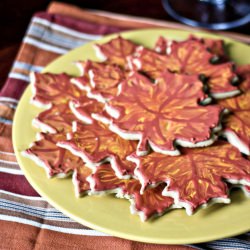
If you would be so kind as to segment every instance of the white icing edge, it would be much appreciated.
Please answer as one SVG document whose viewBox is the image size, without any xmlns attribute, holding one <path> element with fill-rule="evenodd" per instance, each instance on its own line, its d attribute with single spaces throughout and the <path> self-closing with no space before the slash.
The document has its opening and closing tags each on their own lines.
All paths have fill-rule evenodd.
<svg viewBox="0 0 250 250">
<path fill-rule="evenodd" d="M 74 188 L 74 192 L 76 197 L 79 198 L 85 195 L 88 195 L 90 191 L 91 190 L 87 190 L 83 192 L 80 192 L 78 182 L 76 176 L 77 176 L 77 172 L 75 171 L 74 170 L 72 177 L 72 181 Z"/>
<path fill-rule="evenodd" d="M 99 46 L 95 45 L 93 45 L 94 50 L 98 59 L 102 61 L 102 62 L 107 60 L 107 58 L 102 52 Z"/>
<path fill-rule="evenodd" d="M 136 154 L 139 156 L 143 156 L 147 154 L 149 150 L 145 151 L 139 151 L 138 149 L 140 145 L 142 139 L 142 135 L 143 134 L 134 132 L 135 133 L 130 133 L 126 131 L 122 130 L 112 123 L 109 126 L 109 127 L 111 131 L 117 134 L 121 137 L 126 140 L 139 140 L 140 142 L 138 143 Z M 204 147 L 208 146 L 212 144 L 216 141 L 217 137 L 214 133 L 214 129 L 218 131 L 220 127 L 218 126 L 212 129 L 212 134 L 210 138 L 201 142 L 194 143 L 187 141 L 179 139 L 175 139 L 174 144 L 175 146 L 179 145 L 183 147 L 193 148 L 196 147 Z M 152 141 L 148 140 L 149 145 L 155 152 L 162 153 L 162 154 L 175 156 L 180 155 L 180 151 L 176 148 L 175 150 L 165 150 L 161 148 L 156 146 Z"/>
<path fill-rule="evenodd" d="M 147 220 L 159 217 L 160 216 L 161 216 L 167 212 L 173 209 L 180 208 L 182 208 L 179 206 L 174 204 L 167 208 L 161 213 L 159 213 L 155 212 L 151 217 L 147 218 L 145 215 L 143 211 L 136 209 L 135 202 L 135 200 L 133 196 L 132 195 L 124 194 L 121 188 L 120 191 L 121 192 L 117 192 L 116 197 L 119 198 L 123 198 L 129 200 L 130 204 L 130 213 L 133 215 L 138 215 L 143 223 L 144 222 Z"/>
<path fill-rule="evenodd" d="M 241 91 L 239 90 L 235 90 L 231 91 L 222 93 L 210 93 L 211 96 L 216 99 L 223 99 L 235 96 L 241 93 Z"/>
<path fill-rule="evenodd" d="M 32 95 L 30 100 L 30 104 L 31 104 L 39 108 L 48 109 L 53 105 L 51 103 L 45 104 L 34 99 L 34 98 L 36 94 L 36 90 L 35 83 L 36 81 L 35 72 L 30 72 L 30 82 Z"/>
<path fill-rule="evenodd" d="M 225 129 L 227 130 L 222 131 L 221 135 L 226 138 L 229 143 L 235 147 L 241 152 L 247 155 L 250 155 L 250 149 L 248 145 L 242 141 L 234 131 Z"/>
<path fill-rule="evenodd" d="M 250 186 L 250 180 L 249 182 L 243 179 L 238 180 L 236 179 L 226 179 L 226 182 L 236 185 L 243 185 Z"/>
<path fill-rule="evenodd" d="M 67 173 L 69 174 L 60 173 L 52 176 L 49 174 L 49 170 L 44 161 L 42 160 L 37 156 L 33 154 L 29 153 L 25 150 L 21 152 L 21 154 L 22 156 L 27 158 L 35 162 L 35 164 L 43 168 L 46 172 L 47 177 L 50 178 L 56 177 L 57 178 L 65 178 L 71 175 L 73 173 L 71 172 Z"/>
<path fill-rule="evenodd" d="M 84 123 L 87 124 L 92 124 L 93 122 L 93 120 L 92 119 L 82 115 L 76 110 L 76 106 L 78 106 L 72 101 L 69 102 L 69 107 L 72 112 L 76 117 L 78 119 Z"/>
<path fill-rule="evenodd" d="M 231 187 L 233 188 L 231 189 L 236 188 L 240 188 L 241 190 L 247 198 L 250 198 L 250 191 L 249 191 L 244 187 L 246 186 L 240 185 L 235 185 Z"/>
<path fill-rule="evenodd" d="M 49 133 L 53 134 L 57 133 L 56 129 L 55 129 L 47 124 L 42 122 L 37 118 L 34 118 L 32 121 L 32 126 L 34 126 L 34 127 L 39 129 L 43 132 L 45 133 Z"/>
<path fill-rule="evenodd" d="M 83 68 L 81 63 L 79 62 L 75 62 L 74 65 L 76 66 L 80 73 L 79 76 L 83 76 L 85 73 L 84 68 Z"/>
<path fill-rule="evenodd" d="M 90 88 L 87 86 L 83 86 L 80 81 L 79 82 L 76 78 L 72 78 L 71 80 L 70 78 L 70 82 L 81 90 L 88 91 L 86 92 L 90 91 Z"/>
<path fill-rule="evenodd" d="M 87 165 L 90 168 L 94 171 L 96 167 L 97 167 L 104 163 L 109 162 L 117 177 L 121 179 L 128 179 L 132 176 L 128 175 L 122 175 L 122 174 L 119 170 L 118 165 L 114 156 L 112 155 L 108 157 L 107 157 L 100 161 L 96 163 L 92 162 L 83 152 L 76 150 L 72 147 L 69 145 L 62 143 L 58 142 L 56 145 L 62 148 L 69 150 L 72 154 L 81 158 Z"/>
<path fill-rule="evenodd" d="M 169 191 L 168 192 L 167 187 L 165 187 L 162 193 L 163 197 L 164 196 L 170 197 L 174 199 L 174 204 L 180 207 L 181 207 L 185 208 L 187 215 L 191 216 L 192 215 L 194 214 L 194 210 L 193 210 L 191 205 L 189 203 L 181 201 L 179 197 L 179 195 L 178 191 Z M 221 203 L 228 204 L 232 201 L 228 198 L 218 197 L 208 200 L 210 201 L 206 203 L 201 205 L 196 209 L 195 210 L 196 213 L 197 209 L 203 209 L 208 207 L 216 203 Z"/>
<path fill-rule="evenodd" d="M 93 89 L 94 87 L 95 89 L 96 85 L 93 79 L 94 77 L 94 75 L 93 70 L 89 70 L 88 73 L 90 81 L 90 84 Z"/>
</svg>

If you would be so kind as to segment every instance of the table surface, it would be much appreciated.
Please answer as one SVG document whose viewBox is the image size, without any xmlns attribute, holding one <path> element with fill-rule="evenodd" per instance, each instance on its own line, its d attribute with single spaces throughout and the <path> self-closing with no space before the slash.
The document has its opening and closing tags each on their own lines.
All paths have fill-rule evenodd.
<svg viewBox="0 0 250 250">
<path fill-rule="evenodd" d="M 23 37 L 32 16 L 34 12 L 47 10 L 46 9 L 50 1 L 48 0 L 26 0 L 24 5 L 24 1 L 12 0 L 0 0 L 0 32 L 1 36 L 0 43 L 0 88 L 4 83 L 11 66 L 17 53 Z M 130 15 L 154 18 L 157 19 L 174 21 L 164 10 L 162 6 L 161 0 L 149 0 L 145 1 L 139 0 L 118 0 L 114 1 L 102 0 L 70 0 L 61 2 L 67 2 L 83 8 L 95 9 Z M 239 28 L 231 30 L 232 31 L 250 35 L 250 24 L 248 24 Z"/>
</svg>

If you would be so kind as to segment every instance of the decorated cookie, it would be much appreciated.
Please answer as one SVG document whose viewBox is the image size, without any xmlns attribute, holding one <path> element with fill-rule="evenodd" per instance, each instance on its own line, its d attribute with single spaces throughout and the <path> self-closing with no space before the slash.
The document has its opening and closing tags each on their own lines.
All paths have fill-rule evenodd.
<svg viewBox="0 0 250 250">
<path fill-rule="evenodd" d="M 117 37 L 104 44 L 95 44 L 94 49 L 95 47 L 97 57 L 101 60 L 111 64 L 114 64 L 119 66 L 124 69 L 128 68 L 127 67 L 127 61 L 126 57 L 133 54 L 134 53 L 137 46 L 137 45 L 129 40 L 125 39 L 120 36 Z"/>
<path fill-rule="evenodd" d="M 146 48 L 142 46 L 138 47 L 137 47 L 136 51 L 133 55 L 128 57 L 128 64 L 130 68 L 130 70 L 134 71 L 138 70 L 143 72 L 144 73 L 149 77 L 152 79 L 155 79 L 161 76 L 161 74 L 168 70 L 167 65 L 168 67 L 168 58 L 166 55 L 162 55 L 152 50 Z"/>
<path fill-rule="evenodd" d="M 137 155 L 142 155 L 147 154 L 149 150 L 148 145 L 155 151 L 165 154 L 174 155 L 178 155 L 180 151 L 174 146 L 179 145 L 186 147 L 200 147 L 207 146 L 213 143 L 215 139 L 213 135 L 213 130 L 219 125 L 221 108 L 216 105 L 201 106 L 198 103 L 207 97 L 202 90 L 203 85 L 196 76 L 183 75 L 166 72 L 162 77 L 157 79 L 157 83 L 153 84 L 145 77 L 137 73 L 135 73 L 125 81 L 123 82 L 120 95 L 110 100 L 106 107 L 106 111 L 113 117 L 110 129 L 125 139 L 134 140 L 139 140 L 139 144 L 137 150 Z"/>
<path fill-rule="evenodd" d="M 105 63 L 99 63 L 87 61 L 88 62 L 78 62 L 77 64 L 80 69 L 82 67 L 84 74 L 80 77 L 71 78 L 71 82 L 77 86 L 81 89 L 87 91 L 89 97 L 94 98 L 101 102 L 108 100 L 114 96 L 118 94 L 118 87 L 120 83 L 125 77 L 125 72 L 121 70 L 118 66 L 114 65 L 110 65 Z"/>
<path fill-rule="evenodd" d="M 33 119 L 32 123 L 36 128 L 40 128 L 43 132 L 54 133 L 66 133 L 72 131 L 72 125 L 73 121 L 81 121 L 87 124 L 93 124 L 94 120 L 91 115 L 94 113 L 107 114 L 103 112 L 104 108 L 104 105 L 96 101 L 97 100 L 90 99 L 84 95 L 83 95 L 77 99 L 74 99 L 69 102 L 63 103 L 54 104 L 48 109 L 40 113 L 39 113 L 37 117 Z"/>
<path fill-rule="evenodd" d="M 75 123 L 75 128 L 73 133 L 68 134 L 68 140 L 64 140 L 60 141 L 57 145 L 63 148 L 70 150 L 73 154 L 78 156 L 82 158 L 84 162 L 88 163 L 88 165 L 94 168 L 99 165 L 105 161 L 110 162 L 116 174 L 120 178 L 124 178 L 128 175 L 133 175 L 134 167 L 134 163 L 127 161 L 126 157 L 133 152 L 135 152 L 136 148 L 137 142 L 133 141 L 128 141 L 123 139 L 119 136 L 108 129 L 107 125 L 100 122 L 95 122 L 90 125 Z"/>
<path fill-rule="evenodd" d="M 193 35 L 190 35 L 188 39 L 186 41 L 190 40 L 195 41 L 197 41 L 204 45 L 205 49 L 206 49 L 213 54 L 218 56 L 220 60 L 224 60 L 228 57 L 226 55 L 224 41 L 220 39 L 204 38 L 199 38 Z M 156 42 L 154 49 L 157 52 L 161 54 L 170 54 L 171 52 L 171 47 L 172 43 L 182 43 L 182 41 L 180 41 L 170 40 L 164 37 L 160 36 Z"/>
<path fill-rule="evenodd" d="M 63 73 L 61 74 L 43 73 L 31 72 L 31 84 L 33 93 L 31 102 L 35 105 L 39 107 L 49 108 L 52 104 L 65 103 L 72 99 L 77 98 L 84 94 L 77 87 L 70 83 L 70 76 Z"/>
<path fill-rule="evenodd" d="M 140 190 L 141 186 L 139 181 L 135 179 L 118 179 L 113 170 L 109 164 L 104 164 L 98 167 L 97 167 L 95 172 L 91 176 L 87 178 L 90 184 L 91 188 L 91 194 L 116 193 L 118 198 L 126 198 L 130 200 L 131 204 L 130 209 L 132 214 L 139 214 L 142 221 L 144 221 L 153 216 L 161 215 L 169 209 L 175 207 L 173 204 L 173 199 L 170 197 L 165 197 L 161 194 L 165 186 L 164 184 L 159 185 L 155 188 L 147 189 L 144 194 L 140 194 Z"/>
<path fill-rule="evenodd" d="M 77 119 L 76 118 L 76 117 L 72 112 L 69 107 L 68 103 L 64 103 L 60 104 L 56 104 L 58 105 L 53 104 L 50 108 L 40 113 L 39 113 L 37 117 L 33 119 L 32 124 L 37 128 L 41 129 L 41 131 L 49 133 L 66 133 L 72 131 L 72 122 Z M 88 118 L 91 119 L 91 117 Z"/>
<path fill-rule="evenodd" d="M 247 155 L 250 155 L 250 101 L 249 103 L 250 97 L 250 69 L 249 65 L 241 68 L 240 66 L 238 70 L 243 80 L 239 87 L 244 91 L 241 95 L 231 98 L 219 101 L 219 105 L 231 111 L 231 112 L 223 121 L 224 127 L 223 134 L 231 144 L 238 148 L 241 152 Z"/>
<path fill-rule="evenodd" d="M 128 158 L 138 164 L 135 173 L 142 184 L 142 191 L 150 184 L 167 183 L 167 187 L 163 190 L 163 195 L 174 198 L 176 204 L 181 206 L 186 209 L 187 214 L 191 215 L 199 206 L 206 206 L 207 202 L 220 202 L 229 203 L 227 182 L 235 184 L 241 184 L 250 186 L 250 161 L 244 158 L 237 149 L 223 141 L 219 141 L 209 147 L 193 149 L 183 148 L 182 155 L 174 157 L 164 155 L 155 152 L 145 156 L 139 157 L 134 154 Z"/>
<path fill-rule="evenodd" d="M 250 64 L 247 65 L 237 66 L 236 71 L 239 76 L 241 79 L 241 85 L 240 83 L 239 88 L 244 92 L 249 91 L 250 89 Z"/>
<path fill-rule="evenodd" d="M 55 177 L 63 178 L 71 174 L 77 168 L 83 168 L 85 172 L 89 175 L 92 173 L 90 169 L 88 169 L 80 158 L 75 156 L 68 151 L 64 149 L 57 146 L 56 143 L 61 140 L 65 140 L 66 139 L 64 134 L 51 134 L 39 133 L 39 140 L 33 143 L 30 148 L 22 152 L 24 156 L 32 160 L 38 165 L 42 167 L 46 170 L 48 177 L 52 177 L 57 176 Z M 82 181 L 81 185 L 86 188 L 81 192 L 89 190 L 89 185 L 87 181 Z"/>
<path fill-rule="evenodd" d="M 94 99 L 89 99 L 89 98 L 85 101 L 80 98 L 80 99 L 71 100 L 69 103 L 69 107 L 71 111 L 74 115 L 75 116 L 74 120 L 76 120 L 76 118 L 86 124 L 92 124 L 94 121 L 95 120 L 91 117 L 95 116 L 93 115 L 100 116 L 107 119 L 109 117 L 104 108 L 104 104 L 99 102 Z M 108 121 L 104 122 L 107 123 L 107 122 Z"/>
<path fill-rule="evenodd" d="M 171 43 L 171 52 L 167 55 L 163 55 L 151 50 L 142 47 L 138 48 L 134 56 L 127 58 L 130 62 L 129 64 L 132 69 L 136 69 L 143 72 L 153 79 L 157 78 L 161 73 L 167 70 L 178 73 L 184 73 L 192 75 L 199 75 L 208 85 L 210 94 L 216 99 L 220 99 L 230 97 L 240 93 L 239 89 L 231 84 L 237 77 L 233 69 L 234 64 L 230 62 L 219 64 L 212 64 L 213 58 L 213 54 L 209 52 L 205 49 L 204 45 L 197 41 L 189 40 L 178 43 Z"/>
</svg>

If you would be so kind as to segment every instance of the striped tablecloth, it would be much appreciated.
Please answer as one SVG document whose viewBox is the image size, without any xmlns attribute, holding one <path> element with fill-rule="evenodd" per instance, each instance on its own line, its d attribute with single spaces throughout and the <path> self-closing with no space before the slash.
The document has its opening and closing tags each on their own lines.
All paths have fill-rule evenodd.
<svg viewBox="0 0 250 250">
<path fill-rule="evenodd" d="M 40 71 L 49 63 L 59 56 L 74 48 L 93 40 L 99 39 L 104 35 L 130 29 L 157 26 L 173 28 L 173 24 L 123 16 L 118 16 L 112 13 L 94 12 L 79 9 L 73 6 L 53 2 L 49 7 L 47 12 L 36 13 L 32 19 L 6 83 L 0 92 L 0 217 L 0 249 L 104 249 L 117 249 L 121 250 L 138 249 L 250 249 L 250 233 L 231 238 L 195 245 L 161 245 L 140 243 L 117 238 L 86 227 L 72 220 L 51 206 L 46 200 L 39 196 L 26 180 L 16 161 L 12 146 L 11 135 L 13 116 L 20 97 L 29 83 L 29 71 Z M 178 24 L 176 28 L 184 28 Z"/>
</svg>

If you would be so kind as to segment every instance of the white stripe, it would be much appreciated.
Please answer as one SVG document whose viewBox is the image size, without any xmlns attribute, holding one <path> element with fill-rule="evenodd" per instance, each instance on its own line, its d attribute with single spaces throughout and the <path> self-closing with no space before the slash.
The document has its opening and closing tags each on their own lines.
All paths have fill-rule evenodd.
<svg viewBox="0 0 250 250">
<path fill-rule="evenodd" d="M 27 70 L 30 71 L 34 71 L 38 72 L 42 71 L 42 70 L 44 67 L 34 65 L 19 61 L 15 61 L 15 63 L 14 63 L 12 68 L 14 69 L 14 68 Z"/>
<path fill-rule="evenodd" d="M 11 78 L 12 78 L 25 81 L 28 82 L 30 81 L 29 76 L 19 73 L 18 73 L 13 72 L 9 73 L 8 77 Z"/>
<path fill-rule="evenodd" d="M 47 201 L 41 197 L 37 197 L 22 195 L 18 194 L 3 190 L 0 190 L 0 193 L 6 194 L 12 196 L 24 199 L 38 201 Z"/>
<path fill-rule="evenodd" d="M 11 156 L 15 156 L 15 154 L 10 152 L 8 152 L 0 151 L 0 154 L 10 155 Z"/>
<path fill-rule="evenodd" d="M 45 29 L 47 28 L 35 25 L 32 25 L 28 32 L 28 36 L 36 39 L 40 41 L 41 40 L 45 43 L 49 43 L 49 44 L 63 48 L 67 50 L 74 49 L 72 48 L 78 47 L 88 42 L 89 42 L 89 40 L 85 40 L 77 38 L 77 39 L 73 37 L 69 36 L 67 36 L 64 34 L 59 33 L 55 33 L 55 31 L 50 29 Z"/>
<path fill-rule="evenodd" d="M 20 170 L 11 169 L 2 167 L 0 167 L 0 172 L 5 173 L 13 174 L 18 175 L 24 175 L 22 171 Z"/>
<path fill-rule="evenodd" d="M 13 164 L 19 166 L 17 162 L 15 161 L 16 162 L 12 161 L 1 160 L 0 158 L 0 163 L 11 164 Z"/>
<path fill-rule="evenodd" d="M 37 48 L 41 48 L 41 49 L 53 52 L 60 54 L 63 54 L 69 51 L 68 50 L 64 49 L 51 45 L 48 44 L 37 40 L 33 38 L 27 37 L 25 37 L 23 41 L 25 43 L 33 45 L 37 47 Z"/>
<path fill-rule="evenodd" d="M 74 36 L 78 38 L 89 40 L 96 40 L 102 38 L 102 36 L 100 35 L 89 34 L 73 30 L 74 29 L 67 28 L 63 26 L 50 22 L 49 21 L 38 17 L 34 17 L 32 21 L 35 23 L 37 23 L 41 24 L 45 26 L 51 27 L 53 29 L 69 35 Z"/>
<path fill-rule="evenodd" d="M 33 216 L 37 218 L 48 220 L 58 221 L 69 222 L 75 222 L 71 220 L 71 219 L 60 212 L 54 209 L 52 210 L 54 211 L 44 208 L 31 206 L 20 203 L 14 202 L 4 199 L 0 199 L 1 203 L 0 204 L 0 208 L 7 210 L 15 211 L 17 213 L 22 213 L 24 214 Z"/>
<path fill-rule="evenodd" d="M 12 102 L 17 103 L 20 101 L 18 100 L 13 98 L 7 97 L 0 97 L 0 101 Z"/>
<path fill-rule="evenodd" d="M 4 199 L 0 199 L 1 201 L 5 201 L 9 203 L 11 203 L 12 206 L 16 206 L 17 207 L 22 206 L 28 209 L 36 210 L 38 212 L 46 214 L 44 213 L 46 213 L 50 214 L 48 213 L 59 215 L 57 216 L 62 216 L 68 218 L 68 217 L 64 215 L 64 214 L 52 207 L 50 208 L 39 207 L 35 206 L 27 205 L 26 204 L 14 201 L 12 201 Z"/>
<path fill-rule="evenodd" d="M 28 225 L 34 226 L 39 228 L 52 230 L 55 231 L 64 233 L 80 235 L 93 236 L 111 236 L 104 233 L 94 230 L 80 229 L 68 228 L 64 228 L 41 223 L 26 219 L 17 217 L 15 216 L 4 215 L 0 215 L 0 219 L 6 221 L 16 222 L 21 223 Z"/>
</svg>

